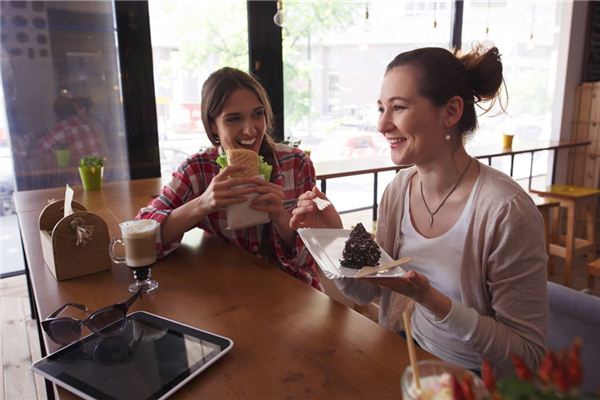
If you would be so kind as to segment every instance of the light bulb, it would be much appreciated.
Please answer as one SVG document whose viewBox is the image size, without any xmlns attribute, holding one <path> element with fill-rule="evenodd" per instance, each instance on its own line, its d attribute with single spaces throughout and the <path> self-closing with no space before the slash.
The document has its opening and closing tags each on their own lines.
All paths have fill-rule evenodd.
<svg viewBox="0 0 600 400">
<path fill-rule="evenodd" d="M 284 19 L 285 16 L 284 11 L 280 9 L 280 10 L 277 11 L 273 18 L 273 21 L 277 26 L 282 27 L 284 26 L 285 18 Z"/>
</svg>

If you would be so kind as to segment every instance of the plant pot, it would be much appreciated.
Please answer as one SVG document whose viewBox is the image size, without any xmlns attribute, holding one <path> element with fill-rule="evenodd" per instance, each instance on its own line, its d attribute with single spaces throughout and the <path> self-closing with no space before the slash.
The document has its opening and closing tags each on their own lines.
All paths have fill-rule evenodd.
<svg viewBox="0 0 600 400">
<path fill-rule="evenodd" d="M 71 154 L 69 149 L 57 149 L 56 151 L 55 149 L 55 154 L 57 162 L 58 167 L 66 167 L 70 165 L 71 159 Z"/>
<path fill-rule="evenodd" d="M 100 190 L 102 186 L 103 176 L 103 167 L 80 167 L 78 168 L 83 187 L 87 191 Z"/>
</svg>

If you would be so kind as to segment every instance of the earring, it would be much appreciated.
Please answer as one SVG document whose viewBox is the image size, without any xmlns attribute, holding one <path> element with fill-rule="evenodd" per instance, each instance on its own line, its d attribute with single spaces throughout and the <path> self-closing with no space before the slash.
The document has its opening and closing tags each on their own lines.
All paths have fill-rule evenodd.
<svg viewBox="0 0 600 400">
<path fill-rule="evenodd" d="M 445 140 L 448 141 L 450 141 L 452 138 L 450 134 L 446 134 L 445 136 Z"/>
<path fill-rule="evenodd" d="M 218 135 L 214 134 L 213 133 L 213 138 L 216 144 L 219 144 L 220 142 Z"/>
</svg>

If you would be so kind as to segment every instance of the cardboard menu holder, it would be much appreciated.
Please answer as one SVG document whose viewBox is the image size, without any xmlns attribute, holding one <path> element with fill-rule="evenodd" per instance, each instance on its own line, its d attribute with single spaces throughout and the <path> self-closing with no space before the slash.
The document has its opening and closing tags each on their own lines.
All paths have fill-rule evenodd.
<svg viewBox="0 0 600 400">
<path fill-rule="evenodd" d="M 59 200 L 48 204 L 42 211 L 39 218 L 39 226 L 43 256 L 46 264 L 57 280 L 63 280 L 95 273 L 101 271 L 110 270 L 111 262 L 108 254 L 109 238 L 108 227 L 102 218 L 95 214 L 87 211 L 85 207 L 76 201 L 72 201 L 72 208 L 74 212 L 64 217 L 64 200 Z M 84 243 L 78 243 L 78 228 L 90 233 Z"/>
</svg>

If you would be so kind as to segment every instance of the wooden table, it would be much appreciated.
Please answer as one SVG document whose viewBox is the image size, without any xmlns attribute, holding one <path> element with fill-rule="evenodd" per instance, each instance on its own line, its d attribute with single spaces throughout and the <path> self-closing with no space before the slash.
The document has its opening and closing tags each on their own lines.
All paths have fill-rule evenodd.
<svg viewBox="0 0 600 400">
<path fill-rule="evenodd" d="M 185 235 L 182 245 L 178 250 L 157 263 L 151 272 L 161 287 L 136 302 L 130 311 L 144 310 L 231 338 L 236 342 L 230 353 L 175 394 L 176 399 L 214 399 L 229 398 L 240 399 L 301 398 L 306 399 L 401 398 L 400 375 L 409 363 L 405 340 L 358 313 L 341 305 L 327 296 L 240 249 L 197 229 Z M 37 222 L 39 214 L 49 199 L 63 199 L 63 188 L 15 193 L 15 200 L 36 312 L 42 319 L 65 302 L 83 303 L 91 310 L 125 300 L 129 294 L 126 288 L 133 277 L 125 267 L 113 266 L 112 270 L 60 282 L 56 281 L 43 261 Z M 131 218 L 161 187 L 160 179 L 107 183 L 101 192 L 85 192 L 76 187 L 75 199 L 106 220 L 112 235 L 118 235 L 118 223 Z M 42 354 L 56 350 L 58 346 L 41 333 Z M 57 387 L 55 394 L 62 399 L 76 398 L 70 393 Z M 434 357 L 420 349 L 417 356 L 421 359 Z"/>
<path fill-rule="evenodd" d="M 378 174 L 387 171 L 397 171 L 406 167 L 393 164 L 389 156 L 380 156 L 355 159 L 315 162 L 316 178 L 320 181 L 321 191 L 325 193 L 327 189 L 327 180 L 331 179 L 364 174 L 373 174 L 374 178 L 373 191 L 373 201 L 372 205 L 349 210 L 341 210 L 340 213 L 348 213 L 368 209 L 372 209 L 373 222 L 377 220 L 378 196 Z M 531 186 L 534 153 L 544 151 L 554 151 L 554 156 L 552 174 L 552 183 L 556 175 L 557 161 L 556 152 L 565 149 L 571 149 L 588 145 L 592 142 L 585 140 L 539 141 L 520 141 L 517 137 L 513 142 L 513 146 L 509 148 L 503 148 L 500 144 L 480 146 L 467 144 L 467 151 L 476 158 L 482 160 L 487 160 L 487 164 L 491 165 L 493 158 L 502 157 L 511 157 L 510 176 L 513 176 L 514 156 L 525 154 L 530 154 L 529 187 Z"/>
</svg>

